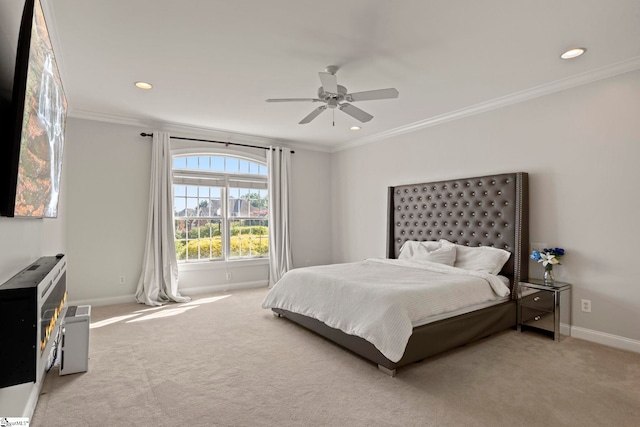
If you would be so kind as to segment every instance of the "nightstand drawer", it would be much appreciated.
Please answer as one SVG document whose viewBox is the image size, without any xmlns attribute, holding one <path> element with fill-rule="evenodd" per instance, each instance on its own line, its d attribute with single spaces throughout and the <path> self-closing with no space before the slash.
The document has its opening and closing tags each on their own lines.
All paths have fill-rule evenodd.
<svg viewBox="0 0 640 427">
<path fill-rule="evenodd" d="M 551 312 L 525 306 L 521 306 L 521 323 L 532 326 L 537 326 L 537 323 L 546 324 L 545 320 L 549 317 L 553 320 L 553 312 Z M 537 327 L 542 327 L 541 325 Z"/>
<path fill-rule="evenodd" d="M 521 306 L 539 310 L 549 311 L 553 311 L 554 307 L 554 293 L 552 292 L 539 291 L 522 297 L 520 301 Z"/>
<path fill-rule="evenodd" d="M 554 340 L 559 341 L 561 335 L 571 335 L 571 284 L 561 282 L 549 283 L 539 279 L 529 279 L 518 283 L 518 324 L 521 331 L 532 330 L 551 336 Z"/>
</svg>

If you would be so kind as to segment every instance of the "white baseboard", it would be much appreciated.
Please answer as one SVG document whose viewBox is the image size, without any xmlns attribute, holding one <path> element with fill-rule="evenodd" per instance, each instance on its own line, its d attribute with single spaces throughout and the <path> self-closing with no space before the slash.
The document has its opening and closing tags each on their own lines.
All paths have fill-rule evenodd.
<svg viewBox="0 0 640 427">
<path fill-rule="evenodd" d="M 267 280 L 260 280 L 262 281 L 257 281 L 234 283 L 220 285 L 216 285 L 179 289 L 180 294 L 186 296 L 194 296 L 207 293 L 224 292 L 236 290 L 249 289 L 269 286 Z M 120 296 L 102 298 L 73 300 L 68 302 L 68 306 L 77 305 L 82 305 L 101 306 L 128 303 L 136 302 L 135 295 L 122 295 Z"/>
<path fill-rule="evenodd" d="M 91 299 L 69 300 L 68 302 L 68 306 L 84 305 L 99 306 L 111 305 L 136 302 L 135 295 L 131 294 L 132 295 L 124 295 L 112 297 L 98 298 Z"/>
<path fill-rule="evenodd" d="M 8 387 L 0 388 L 0 413 L 2 417 L 18 417 L 31 418 L 35 409 L 40 392 L 44 379 L 43 377 L 39 383 L 33 382 L 25 383 Z"/>
<path fill-rule="evenodd" d="M 268 280 L 262 280 L 260 281 L 253 281 L 249 282 L 233 283 L 221 285 L 216 285 L 199 287 L 185 288 L 180 288 L 180 294 L 187 296 L 194 296 L 203 294 L 208 293 L 220 292 L 224 292 L 236 290 L 260 288 L 261 287 L 268 287 Z"/>
<path fill-rule="evenodd" d="M 630 351 L 640 353 L 640 341 L 602 332 L 574 326 L 571 326 L 571 336 L 577 338 L 605 345 L 616 348 Z"/>
</svg>

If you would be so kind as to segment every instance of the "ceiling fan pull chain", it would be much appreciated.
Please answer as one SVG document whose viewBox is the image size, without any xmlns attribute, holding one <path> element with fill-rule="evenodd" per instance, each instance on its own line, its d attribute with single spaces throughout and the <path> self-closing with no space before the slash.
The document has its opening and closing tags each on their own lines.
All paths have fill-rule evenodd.
<svg viewBox="0 0 640 427">
<path fill-rule="evenodd" d="M 334 128 L 335 126 L 335 109 L 332 109 L 332 121 Z"/>
</svg>

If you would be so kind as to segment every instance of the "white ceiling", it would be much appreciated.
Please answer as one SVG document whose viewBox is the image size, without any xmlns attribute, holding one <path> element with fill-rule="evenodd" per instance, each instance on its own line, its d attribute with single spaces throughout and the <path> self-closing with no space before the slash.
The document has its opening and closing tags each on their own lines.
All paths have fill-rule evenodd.
<svg viewBox="0 0 640 427">
<path fill-rule="evenodd" d="M 333 150 L 454 117 L 494 107 L 640 67 L 640 0 L 455 0 L 367 0 L 230 0 L 43 0 L 72 116 L 124 122 L 155 123 L 224 131 L 232 141 L 235 134 L 254 135 L 282 141 L 309 144 L 319 150 Z M 358 121 L 340 111 L 335 111 L 335 128 L 329 109 L 308 125 L 297 124 L 319 104 L 265 102 L 265 98 L 314 97 L 320 84 L 317 73 L 329 65 L 339 65 L 338 82 L 354 92 L 391 87 L 399 89 L 399 99 L 359 102 L 354 104 L 375 117 L 357 132 L 347 130 Z M 559 54 L 575 45 L 589 48 L 585 56 L 569 61 L 559 60 Z M 155 85 L 152 91 L 137 90 L 132 83 L 143 79 Z"/>
</svg>

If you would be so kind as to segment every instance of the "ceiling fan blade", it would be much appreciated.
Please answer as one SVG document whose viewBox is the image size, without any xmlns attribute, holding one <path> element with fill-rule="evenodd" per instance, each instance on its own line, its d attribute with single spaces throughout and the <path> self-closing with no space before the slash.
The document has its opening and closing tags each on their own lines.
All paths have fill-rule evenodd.
<svg viewBox="0 0 640 427">
<path fill-rule="evenodd" d="M 363 123 L 372 120 L 373 116 L 358 108 L 348 103 L 344 103 L 339 105 L 339 109 Z"/>
<path fill-rule="evenodd" d="M 320 99 L 312 98 L 282 98 L 280 99 L 266 99 L 266 102 L 321 102 L 321 100 Z"/>
<path fill-rule="evenodd" d="M 328 72 L 319 72 L 319 76 L 321 81 L 324 92 L 334 94 L 338 93 L 337 83 L 337 79 L 336 75 Z"/>
<path fill-rule="evenodd" d="M 346 99 L 351 102 L 360 101 L 375 100 L 397 98 L 399 94 L 398 90 L 394 88 L 389 88 L 387 89 L 383 89 L 367 91 L 355 93 L 347 95 Z"/>
<path fill-rule="evenodd" d="M 324 105 L 315 109 L 308 115 L 299 122 L 299 124 L 305 124 L 310 122 L 314 119 L 323 111 L 328 107 Z"/>
</svg>

